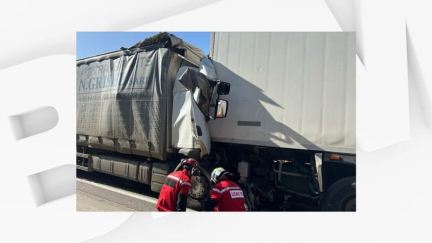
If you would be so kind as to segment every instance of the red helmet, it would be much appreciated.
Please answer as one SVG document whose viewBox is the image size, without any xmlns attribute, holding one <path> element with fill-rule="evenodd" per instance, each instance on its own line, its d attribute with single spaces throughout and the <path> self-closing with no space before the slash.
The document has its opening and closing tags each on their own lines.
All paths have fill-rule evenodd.
<svg viewBox="0 0 432 243">
<path fill-rule="evenodd" d="M 191 174 L 194 176 L 198 176 L 200 174 L 199 169 L 199 162 L 192 158 L 187 158 L 189 159 L 182 159 L 182 163 L 183 167 L 184 168 L 188 166 L 192 167 L 191 168 Z"/>
</svg>

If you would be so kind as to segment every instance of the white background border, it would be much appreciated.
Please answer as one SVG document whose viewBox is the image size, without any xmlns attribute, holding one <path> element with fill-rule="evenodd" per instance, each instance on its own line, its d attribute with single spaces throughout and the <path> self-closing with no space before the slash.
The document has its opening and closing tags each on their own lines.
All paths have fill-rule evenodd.
<svg viewBox="0 0 432 243">
<path fill-rule="evenodd" d="M 430 79 L 429 62 L 431 51 L 427 44 L 430 19 L 425 1 L 373 1 L 367 4 L 362 1 L 349 0 L 348 9 L 352 9 L 350 20 L 341 26 L 324 0 L 280 1 L 173 1 L 73 1 L 62 3 L 58 1 L 43 0 L 39 1 L 10 1 L 2 3 L 0 25 L 2 32 L 0 58 L 0 80 L 2 87 L 1 103 L 2 155 L 3 172 L 0 178 L 2 197 L 0 201 L 2 240 L 6 242 L 78 242 L 93 238 L 95 242 L 163 241 L 174 240 L 202 240 L 206 242 L 234 241 L 251 242 L 289 241 L 296 242 L 386 242 L 391 241 L 430 242 L 427 219 L 432 215 L 430 207 L 432 180 L 429 174 L 432 168 L 431 162 L 427 155 L 430 148 L 432 135 L 425 116 L 430 113 L 428 109 Z M 408 53 L 409 60 L 402 60 L 400 49 L 395 49 L 394 61 L 407 63 L 406 67 L 396 66 L 394 72 L 408 68 L 409 77 L 397 77 L 401 88 L 394 89 L 389 82 L 379 85 L 369 84 L 368 88 L 357 94 L 357 104 L 375 105 L 382 109 L 369 114 L 367 109 L 357 113 L 357 126 L 367 133 L 362 143 L 369 152 L 358 149 L 357 168 L 357 213 L 272 213 L 222 214 L 208 213 L 172 214 L 155 219 L 148 213 L 75 213 L 75 196 L 67 197 L 35 208 L 26 176 L 66 164 L 73 164 L 75 159 L 74 143 L 75 111 L 75 32 L 88 30 L 113 31 L 131 30 L 138 31 L 340 31 L 342 27 L 363 28 L 364 34 L 385 32 L 396 37 L 395 42 L 405 42 L 407 37 L 400 33 L 400 25 L 393 26 L 394 22 L 386 22 L 388 29 L 381 25 L 386 17 L 396 15 L 395 9 L 401 11 L 409 29 L 414 57 Z M 54 106 L 59 114 L 59 122 L 55 128 L 47 132 L 18 141 L 13 139 L 8 119 L 9 115 L 46 105 Z M 382 41 L 370 35 L 356 41 L 367 40 L 364 51 L 367 56 L 367 46 Z M 373 82 L 390 81 L 385 78 L 395 76 L 387 70 L 384 74 L 376 69 L 381 78 Z M 371 57 L 372 62 L 384 57 L 374 54 L 380 50 L 372 48 Z M 394 92 L 400 92 L 400 102 L 386 102 L 389 98 L 394 99 Z M 396 137 L 376 136 L 382 130 Z M 356 81 L 372 82 L 364 76 Z M 371 88 L 381 89 L 368 94 Z M 372 10 L 372 15 L 361 15 Z M 368 60 L 363 65 L 367 71 Z M 95 238 L 109 231 L 108 235 Z M 394 115 L 401 110 L 399 118 Z"/>
</svg>

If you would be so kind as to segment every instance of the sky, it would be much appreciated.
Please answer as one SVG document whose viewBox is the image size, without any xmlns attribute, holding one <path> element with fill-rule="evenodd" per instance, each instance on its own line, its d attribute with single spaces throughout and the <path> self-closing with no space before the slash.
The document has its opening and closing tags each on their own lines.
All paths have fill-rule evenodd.
<svg viewBox="0 0 432 243">
<path fill-rule="evenodd" d="M 77 60 L 118 50 L 122 47 L 129 47 L 146 38 L 156 34 L 159 32 L 77 32 L 76 38 L 76 56 Z M 209 54 L 210 38 L 212 32 L 170 32 L 185 41 L 201 49 L 205 54 Z"/>
</svg>

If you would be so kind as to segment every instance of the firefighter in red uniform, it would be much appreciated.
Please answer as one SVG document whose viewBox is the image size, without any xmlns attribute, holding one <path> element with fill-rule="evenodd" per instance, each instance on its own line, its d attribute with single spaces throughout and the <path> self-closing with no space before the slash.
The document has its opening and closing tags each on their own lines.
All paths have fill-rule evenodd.
<svg viewBox="0 0 432 243">
<path fill-rule="evenodd" d="M 166 177 L 165 182 L 161 190 L 156 207 L 157 211 L 186 211 L 187 199 L 189 191 L 190 190 L 192 181 L 191 176 L 199 176 L 199 163 L 194 159 L 190 158 L 188 159 L 183 159 L 182 162 L 183 170 L 173 172 Z"/>
<path fill-rule="evenodd" d="M 243 192 L 239 185 L 228 179 L 227 175 L 232 175 L 222 167 L 220 167 L 213 170 L 211 174 L 211 181 L 213 185 L 211 189 L 210 195 L 205 202 L 204 207 L 206 211 L 246 211 L 245 207 L 244 202 Z"/>
</svg>

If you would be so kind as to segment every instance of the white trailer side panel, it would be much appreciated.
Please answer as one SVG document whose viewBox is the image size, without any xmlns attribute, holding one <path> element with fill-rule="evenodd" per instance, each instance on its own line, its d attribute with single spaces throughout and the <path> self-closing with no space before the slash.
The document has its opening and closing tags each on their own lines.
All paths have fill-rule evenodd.
<svg viewBox="0 0 432 243">
<path fill-rule="evenodd" d="M 355 153 L 356 141 L 356 102 L 355 63 L 355 33 L 348 32 L 318 33 L 297 33 L 293 32 L 265 33 L 212 33 L 211 56 L 214 60 L 219 79 L 231 84 L 231 94 L 220 97 L 229 101 L 228 117 L 208 122 L 213 141 L 324 151 Z"/>
</svg>

